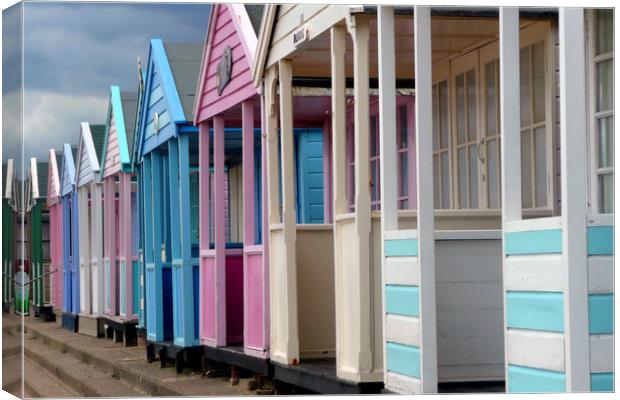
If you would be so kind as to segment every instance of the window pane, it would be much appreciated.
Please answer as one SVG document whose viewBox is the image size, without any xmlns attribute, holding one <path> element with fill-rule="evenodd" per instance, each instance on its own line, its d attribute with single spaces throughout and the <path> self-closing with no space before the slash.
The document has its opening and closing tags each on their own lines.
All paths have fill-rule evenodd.
<svg viewBox="0 0 620 400">
<path fill-rule="evenodd" d="M 371 173 L 371 200 L 373 201 L 377 201 L 378 199 L 377 193 L 378 191 L 378 177 L 376 172 L 377 161 L 371 161 L 370 165 Z"/>
<path fill-rule="evenodd" d="M 442 81 L 439 85 L 439 116 L 440 120 L 441 148 L 446 148 L 448 145 L 449 126 L 448 123 L 448 92 L 447 81 Z"/>
<path fill-rule="evenodd" d="M 458 174 L 459 180 L 458 184 L 459 192 L 459 208 L 468 208 L 467 183 L 467 158 L 466 149 L 467 148 L 463 147 L 458 150 Z"/>
<path fill-rule="evenodd" d="M 433 127 L 432 125 L 433 135 L 433 149 L 436 150 L 440 148 L 439 140 L 439 136 L 440 128 L 438 114 L 439 116 L 438 93 L 438 86 L 434 85 L 432 89 L 432 119 Z"/>
<path fill-rule="evenodd" d="M 543 207 L 547 205 L 547 187 L 546 152 L 545 127 L 541 127 L 534 130 L 535 148 L 535 174 L 536 196 L 536 207 Z"/>
<path fill-rule="evenodd" d="M 400 195 L 405 197 L 408 193 L 408 154 L 405 152 L 400 154 L 400 160 L 401 182 L 401 191 Z"/>
<path fill-rule="evenodd" d="M 470 145 L 469 148 L 469 171 L 470 193 L 470 208 L 478 208 L 478 192 L 477 157 L 477 145 Z"/>
<path fill-rule="evenodd" d="M 607 59 L 596 64 L 597 88 L 597 111 L 602 111 L 611 110 L 613 107 L 613 59 Z"/>
<path fill-rule="evenodd" d="M 531 124 L 530 99 L 530 48 L 527 47 L 520 50 L 520 102 L 521 126 L 527 126 Z"/>
<path fill-rule="evenodd" d="M 467 83 L 467 102 L 468 124 L 468 136 L 469 140 L 477 140 L 477 121 L 476 84 L 475 71 L 471 70 L 466 73 Z"/>
<path fill-rule="evenodd" d="M 487 152 L 488 168 L 487 174 L 488 180 L 488 200 L 489 208 L 498 208 L 498 197 L 497 176 L 498 178 L 497 169 L 497 139 L 487 141 Z"/>
<path fill-rule="evenodd" d="M 400 132 L 399 139 L 400 145 L 399 147 L 403 148 L 407 147 L 408 139 L 407 141 L 408 135 L 407 106 L 400 106 L 399 108 L 400 128 Z M 433 121 L 433 131 L 436 132 L 435 121 Z M 437 134 L 432 135 L 435 137 Z M 435 113 L 435 110 L 432 111 Z"/>
<path fill-rule="evenodd" d="M 448 152 L 441 153 L 441 174 L 442 196 L 442 208 L 446 209 L 450 208 L 450 180 L 449 161 Z"/>
<path fill-rule="evenodd" d="M 440 200 L 439 189 L 443 182 L 441 181 L 440 174 L 441 172 L 439 166 L 440 155 L 433 155 L 433 174 L 434 182 L 433 180 L 434 198 L 434 208 L 437 209 L 441 208 L 440 204 Z"/>
<path fill-rule="evenodd" d="M 486 99 L 486 135 L 490 136 L 497 133 L 497 119 L 496 96 L 496 84 L 495 79 L 496 61 L 488 62 L 485 67 L 485 77 Z"/>
<path fill-rule="evenodd" d="M 457 116 L 456 114 L 457 122 L 457 143 L 461 144 L 465 142 L 465 88 L 464 76 L 465 75 L 461 74 L 456 77 L 456 100 Z"/>
<path fill-rule="evenodd" d="M 521 148 L 522 180 L 522 208 L 532 208 L 532 182 L 531 147 L 531 136 L 529 131 L 527 131 L 522 133 Z"/>
<path fill-rule="evenodd" d="M 613 116 L 602 118 L 597 120 L 598 140 L 598 168 L 613 167 Z"/>
<path fill-rule="evenodd" d="M 613 50 L 613 10 L 609 9 L 596 10 L 596 55 L 602 54 Z"/>
<path fill-rule="evenodd" d="M 609 173 L 607 174 L 602 174 L 598 176 L 599 184 L 599 213 L 613 213 L 613 173 Z"/>
<path fill-rule="evenodd" d="M 371 116 L 370 121 L 370 130 L 369 134 L 370 148 L 370 155 L 373 156 L 378 155 L 377 136 L 377 117 L 375 116 Z"/>
<path fill-rule="evenodd" d="M 535 44 L 532 48 L 533 79 L 534 101 L 534 122 L 539 122 L 544 120 L 545 116 L 545 61 L 544 57 L 545 55 L 544 42 L 542 41 Z"/>
</svg>

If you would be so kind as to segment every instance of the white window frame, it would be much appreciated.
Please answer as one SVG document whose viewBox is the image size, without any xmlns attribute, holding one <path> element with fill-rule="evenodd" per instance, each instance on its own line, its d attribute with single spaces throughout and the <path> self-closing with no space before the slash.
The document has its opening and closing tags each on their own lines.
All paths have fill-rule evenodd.
<svg viewBox="0 0 620 400">
<path fill-rule="evenodd" d="M 615 103 L 610 111 L 596 112 L 596 63 L 609 59 L 614 60 L 614 51 L 595 56 L 596 42 L 596 14 L 594 9 L 589 9 L 586 15 L 587 36 L 586 40 L 587 56 L 587 85 L 588 97 L 587 101 L 588 113 L 588 150 L 590 170 L 589 173 L 589 200 L 588 211 L 592 214 L 604 214 L 600 212 L 598 175 L 610 172 L 614 174 L 614 167 L 597 168 L 598 161 L 597 120 L 604 117 L 612 116 L 614 120 L 614 143 L 615 141 L 615 115 L 614 111 Z"/>
<path fill-rule="evenodd" d="M 446 82 L 447 98 L 447 125 L 448 133 L 447 137 L 448 141 L 447 146 L 433 151 L 433 161 L 443 153 L 448 153 L 448 169 L 447 173 L 448 183 L 448 193 L 443 193 L 441 162 L 440 157 L 437 164 L 441 167 L 436 168 L 437 173 L 434 177 L 434 185 L 436 185 L 436 191 L 439 195 L 437 200 L 440 207 L 434 207 L 437 209 L 445 209 L 442 207 L 444 195 L 448 197 L 448 205 L 446 209 L 454 209 L 453 192 L 453 182 L 452 139 L 451 134 L 452 130 L 451 111 L 450 66 L 449 62 L 445 62 L 438 66 L 433 68 L 433 84 L 432 88 L 433 92 L 438 89 L 439 82 Z M 439 93 L 437 93 L 437 102 L 434 106 L 438 107 L 439 97 Z M 439 129 L 435 132 L 440 135 Z M 435 122 L 433 126 L 439 126 Z M 440 119 L 439 113 L 437 118 Z"/>
</svg>

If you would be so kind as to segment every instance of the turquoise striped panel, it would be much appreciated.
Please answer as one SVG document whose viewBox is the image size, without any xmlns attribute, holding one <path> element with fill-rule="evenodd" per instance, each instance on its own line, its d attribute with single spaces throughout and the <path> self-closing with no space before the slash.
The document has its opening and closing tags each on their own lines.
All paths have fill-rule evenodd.
<svg viewBox="0 0 620 400">
<path fill-rule="evenodd" d="M 507 326 L 513 328 L 517 328 L 538 330 L 560 332 L 564 331 L 563 317 L 564 313 L 563 306 L 563 293 L 557 292 L 528 292 L 512 291 L 506 293 L 506 312 Z"/>
<path fill-rule="evenodd" d="M 562 233 L 561 229 L 550 229 L 546 230 L 542 230 L 515 232 L 509 232 L 505 234 L 505 249 L 506 255 L 544 254 L 558 253 L 562 253 Z"/>
<path fill-rule="evenodd" d="M 388 342 L 386 346 L 386 359 L 388 371 L 394 372 L 408 376 L 418 378 L 420 378 L 420 351 L 419 347 L 410 346 L 391 342 Z"/>
<path fill-rule="evenodd" d="M 589 255 L 613 255 L 613 226 L 592 226 L 587 228 L 587 246 Z"/>
<path fill-rule="evenodd" d="M 591 294 L 588 299 L 589 327 L 590 334 L 600 334 L 613 333 L 613 294 Z"/>
<path fill-rule="evenodd" d="M 592 373 L 591 376 L 591 392 L 614 392 L 614 383 L 613 381 L 614 377 L 614 373 Z"/>
<path fill-rule="evenodd" d="M 513 365 L 508 365 L 508 393 L 542 393 L 565 392 L 566 384 L 566 378 L 564 373 L 559 372 Z"/>
<path fill-rule="evenodd" d="M 385 240 L 385 257 L 405 257 L 409 256 L 411 257 L 418 256 L 418 243 L 417 239 L 395 239 L 391 240 Z"/>
<path fill-rule="evenodd" d="M 390 314 L 396 314 L 416 317 L 419 316 L 419 286 L 390 285 L 386 285 L 386 292 L 385 296 L 386 306 L 386 312 Z"/>
</svg>

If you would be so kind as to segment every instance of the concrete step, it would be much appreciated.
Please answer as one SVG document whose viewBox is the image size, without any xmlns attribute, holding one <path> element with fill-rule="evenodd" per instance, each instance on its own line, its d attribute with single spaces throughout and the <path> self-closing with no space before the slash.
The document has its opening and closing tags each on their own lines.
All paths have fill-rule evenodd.
<svg viewBox="0 0 620 400">
<path fill-rule="evenodd" d="M 22 376 L 21 354 L 18 354 L 2 357 L 2 389 L 16 396 L 21 397 L 22 384 L 21 380 Z"/>
<path fill-rule="evenodd" d="M 51 376 L 70 387 L 80 396 L 95 397 L 128 397 L 145 396 L 146 393 L 120 380 L 112 372 L 100 369 L 92 365 L 88 364 L 68 353 L 64 353 L 45 344 L 37 338 L 30 338 L 25 345 L 25 355 L 48 372 Z M 27 378 L 29 372 L 27 366 L 25 372 Z M 45 397 L 56 397 L 49 395 L 45 392 Z"/>
<path fill-rule="evenodd" d="M 51 374 L 34 361 L 27 356 L 24 361 L 25 363 L 25 384 L 27 391 L 31 393 L 35 397 L 59 398 L 78 397 L 81 395 L 77 391 L 61 382 L 59 379 Z"/>
</svg>

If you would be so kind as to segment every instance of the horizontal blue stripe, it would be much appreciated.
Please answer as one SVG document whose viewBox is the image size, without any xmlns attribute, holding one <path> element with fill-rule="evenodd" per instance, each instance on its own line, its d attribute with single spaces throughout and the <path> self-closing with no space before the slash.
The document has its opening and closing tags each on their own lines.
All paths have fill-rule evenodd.
<svg viewBox="0 0 620 400">
<path fill-rule="evenodd" d="M 515 232 L 509 232 L 505 234 L 505 249 L 506 255 L 542 254 L 562 253 L 562 233 L 561 229 L 550 229 L 548 230 L 542 230 Z"/>
<path fill-rule="evenodd" d="M 418 243 L 417 239 L 395 239 L 391 240 L 385 240 L 385 257 L 397 257 L 418 256 Z"/>
<path fill-rule="evenodd" d="M 386 346 L 386 354 L 387 370 L 393 372 L 416 378 L 420 378 L 420 351 L 419 347 L 410 346 L 396 343 L 388 342 Z"/>
<path fill-rule="evenodd" d="M 613 226 L 590 226 L 587 230 L 587 246 L 589 255 L 613 255 Z"/>
<path fill-rule="evenodd" d="M 591 392 L 614 392 L 614 383 L 613 381 L 614 377 L 614 373 L 592 373 L 591 376 Z"/>
<path fill-rule="evenodd" d="M 419 286 L 390 285 L 386 285 L 385 302 L 386 300 L 386 312 L 390 314 L 397 314 L 417 317 L 419 314 Z"/>
<path fill-rule="evenodd" d="M 534 368 L 511 365 L 508 366 L 508 393 L 542 393 L 565 392 L 566 388 L 566 378 L 564 373 Z"/>
<path fill-rule="evenodd" d="M 558 292 L 508 292 L 506 296 L 506 312 L 507 326 L 511 328 L 517 328 L 559 332 L 563 332 L 564 328 L 563 319 L 564 314 L 563 305 L 563 294 Z"/>
<path fill-rule="evenodd" d="M 590 294 L 588 301 L 589 323 L 589 330 L 590 334 L 598 334 L 613 333 L 613 294 Z"/>
</svg>

